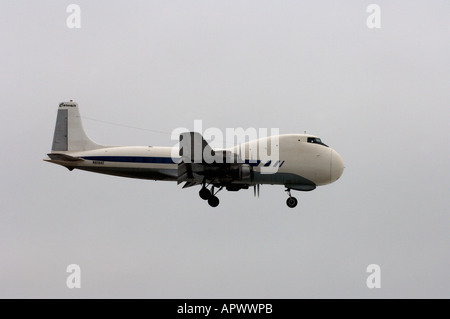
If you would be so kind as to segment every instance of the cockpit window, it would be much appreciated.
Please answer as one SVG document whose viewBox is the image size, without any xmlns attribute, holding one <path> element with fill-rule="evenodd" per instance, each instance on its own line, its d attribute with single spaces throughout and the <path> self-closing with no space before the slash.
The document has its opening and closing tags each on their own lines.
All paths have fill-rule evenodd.
<svg viewBox="0 0 450 319">
<path fill-rule="evenodd" d="M 321 140 L 320 138 L 314 137 L 308 137 L 307 142 L 309 143 L 313 143 L 322 145 L 328 147 L 328 145 L 324 144 Z"/>
</svg>

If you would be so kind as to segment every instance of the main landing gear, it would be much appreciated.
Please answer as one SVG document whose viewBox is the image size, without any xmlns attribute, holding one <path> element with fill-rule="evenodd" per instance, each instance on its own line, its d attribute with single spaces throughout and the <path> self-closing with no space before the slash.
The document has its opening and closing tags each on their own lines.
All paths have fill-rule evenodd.
<svg viewBox="0 0 450 319">
<path fill-rule="evenodd" d="M 291 193 L 289 188 L 287 188 L 286 191 L 287 192 L 289 196 L 287 200 L 286 199 L 286 203 L 289 208 L 293 208 L 297 206 L 298 202 L 298 200 L 294 197 L 291 196 Z"/>
<path fill-rule="evenodd" d="M 216 207 L 218 206 L 220 202 L 218 197 L 214 195 L 216 195 L 223 187 L 220 187 L 218 191 L 216 192 L 214 192 L 214 186 L 211 187 L 211 190 L 209 190 L 203 183 L 203 185 L 200 191 L 199 190 L 199 195 L 203 200 L 207 200 L 209 205 L 212 207 Z"/>
</svg>

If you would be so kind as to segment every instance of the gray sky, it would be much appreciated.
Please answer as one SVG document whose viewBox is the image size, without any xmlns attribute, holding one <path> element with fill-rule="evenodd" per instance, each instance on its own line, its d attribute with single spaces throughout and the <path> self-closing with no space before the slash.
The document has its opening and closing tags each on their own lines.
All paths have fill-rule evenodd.
<svg viewBox="0 0 450 319">
<path fill-rule="evenodd" d="M 105 297 L 184 298 L 283 298 L 326 297 L 395 298 L 450 297 L 449 206 L 450 172 L 449 168 L 450 36 L 450 1 L 375 1 L 381 8 L 381 29 L 369 29 L 366 24 L 368 2 L 360 1 L 0 1 L 0 79 L 2 167 L 0 213 L 0 297 L 89 298 Z M 281 133 L 311 133 L 319 136 L 342 155 L 346 169 L 340 181 L 308 193 L 294 192 L 300 203 L 294 211 L 286 206 L 283 186 L 261 186 L 261 199 L 253 198 L 253 190 L 220 193 L 221 205 L 214 210 L 198 197 L 198 188 L 182 190 L 176 183 L 133 180 L 68 170 L 42 161 L 51 146 L 58 102 L 71 99 L 79 103 L 82 116 L 110 122 L 168 132 L 179 126 L 192 128 L 194 119 L 202 119 L 205 127 L 254 127 L 279 128 Z M 99 143 L 117 145 L 173 145 L 170 135 L 83 120 L 88 134 Z M 81 289 L 66 288 L 66 266 L 73 263 L 81 266 Z M 374 263 L 381 266 L 381 289 L 366 288 L 366 267 Z M 73 2 L 81 6 L 81 29 L 68 29 L 66 7 Z"/>
</svg>

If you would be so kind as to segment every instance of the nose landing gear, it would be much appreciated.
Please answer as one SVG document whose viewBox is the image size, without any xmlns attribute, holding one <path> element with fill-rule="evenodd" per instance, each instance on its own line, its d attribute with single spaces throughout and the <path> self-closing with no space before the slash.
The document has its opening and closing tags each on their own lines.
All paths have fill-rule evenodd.
<svg viewBox="0 0 450 319">
<path fill-rule="evenodd" d="M 286 203 L 289 208 L 293 208 L 297 206 L 298 202 L 298 201 L 295 197 L 291 196 L 291 193 L 289 188 L 288 187 L 285 191 L 287 192 L 289 196 L 287 200 L 286 199 Z"/>
</svg>

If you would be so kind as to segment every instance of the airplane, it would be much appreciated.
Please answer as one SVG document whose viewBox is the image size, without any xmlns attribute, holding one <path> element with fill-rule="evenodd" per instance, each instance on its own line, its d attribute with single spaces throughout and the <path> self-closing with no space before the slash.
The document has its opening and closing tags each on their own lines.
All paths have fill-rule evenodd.
<svg viewBox="0 0 450 319">
<path fill-rule="evenodd" d="M 291 190 L 304 191 L 313 191 L 316 187 L 333 183 L 340 178 L 344 170 L 343 159 L 337 152 L 322 142 L 319 137 L 308 134 L 288 134 L 269 136 L 256 140 L 258 146 L 277 142 L 278 159 L 273 161 L 254 154 L 250 151 L 256 141 L 251 141 L 226 149 L 213 149 L 199 132 L 184 132 L 180 134 L 180 145 L 175 147 L 159 146 L 106 146 L 95 143 L 87 135 L 82 124 L 78 103 L 71 101 L 59 103 L 51 151 L 45 161 L 64 166 L 71 171 L 75 169 L 123 177 L 162 181 L 175 181 L 179 184 L 184 183 L 184 188 L 200 185 L 199 196 L 212 207 L 217 207 L 220 201 L 216 194 L 224 188 L 229 191 L 236 191 L 253 187 L 255 197 L 259 190 L 259 186 L 264 184 L 285 186 L 288 197 L 285 204 L 292 209 L 297 206 L 298 200 L 291 195 Z M 264 173 L 264 168 L 274 168 L 274 173 Z"/>
</svg>

